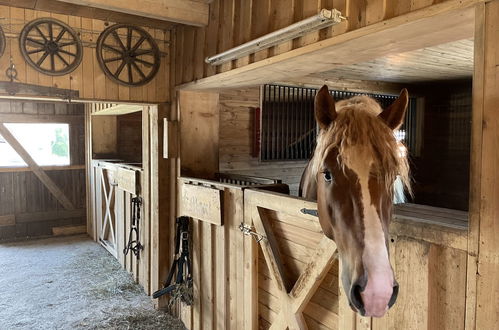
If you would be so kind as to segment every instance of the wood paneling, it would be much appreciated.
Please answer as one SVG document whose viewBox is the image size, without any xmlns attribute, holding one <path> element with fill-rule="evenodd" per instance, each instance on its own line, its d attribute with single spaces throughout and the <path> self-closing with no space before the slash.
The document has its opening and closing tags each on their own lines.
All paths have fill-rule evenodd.
<svg viewBox="0 0 499 330">
<path fill-rule="evenodd" d="M 97 38 L 102 31 L 113 22 L 90 18 L 59 14 L 36 10 L 5 6 L 0 5 L 1 16 L 5 18 L 2 22 L 2 27 L 7 37 L 5 53 L 0 59 L 0 68 L 7 68 L 9 64 L 9 59 L 11 55 L 18 71 L 18 82 L 36 84 L 42 86 L 55 87 L 79 91 L 79 98 L 121 101 L 162 102 L 168 101 L 170 93 L 168 80 L 169 64 L 169 44 L 170 32 L 159 29 L 146 28 L 158 45 L 161 52 L 161 62 L 159 71 L 155 78 L 146 85 L 137 87 L 130 87 L 119 85 L 107 78 L 97 62 L 95 50 Z M 84 46 L 82 62 L 78 68 L 70 74 L 54 77 L 40 73 L 27 65 L 20 53 L 18 37 L 21 30 L 29 21 L 41 17 L 51 17 L 62 21 L 68 24 L 79 34 Z"/>
<path fill-rule="evenodd" d="M 179 178 L 179 185 L 192 184 L 205 185 L 217 190 L 223 191 L 223 210 L 224 226 L 219 226 L 195 218 L 189 223 L 192 227 L 192 240 L 193 246 L 192 253 L 194 302 L 191 307 L 180 304 L 179 308 L 188 329 L 254 329 L 251 318 L 252 308 L 252 302 L 255 296 L 254 286 L 255 280 L 253 271 L 256 266 L 256 252 L 254 243 L 250 238 L 243 235 L 238 227 L 244 220 L 243 187 L 227 184 L 220 184 L 214 181 L 199 181 L 195 179 Z M 192 197 L 197 198 L 204 198 L 198 195 L 199 191 L 190 191 L 188 198 L 181 200 L 180 203 L 189 203 Z"/>
<path fill-rule="evenodd" d="M 21 172 L 0 172 L 0 216 L 10 216 L 15 218 L 15 222 L 6 226 L 0 226 L 0 239 L 8 239 L 20 237 L 47 235 L 52 235 L 52 228 L 67 225 L 80 225 L 85 223 L 85 177 L 83 168 L 74 170 L 50 171 L 46 173 L 62 190 L 76 209 L 72 211 L 65 211 L 55 198 L 31 171 Z"/>
<path fill-rule="evenodd" d="M 9 239 L 19 237 L 47 235 L 52 235 L 52 227 L 83 224 L 85 220 L 85 191 L 84 158 L 84 150 L 82 105 L 9 101 L 0 101 L 0 122 L 37 123 L 57 122 L 69 124 L 71 165 L 62 167 L 41 167 L 37 169 L 38 173 L 44 173 L 46 178 L 52 183 L 51 187 L 56 186 L 59 194 L 64 195 L 69 204 L 73 206 L 74 210 L 67 211 L 47 188 L 34 173 L 32 168 L 2 168 L 0 172 L 0 216 L 7 216 L 10 220 L 9 225 L 3 225 L 0 229 L 0 239 Z"/>
<path fill-rule="evenodd" d="M 214 93 L 181 92 L 179 96 L 179 104 L 182 117 L 180 125 L 182 174 L 188 176 L 203 178 L 213 178 L 219 167 L 219 98 L 218 94 Z"/>
<path fill-rule="evenodd" d="M 260 107 L 260 92 L 259 88 L 250 88 L 252 89 L 232 90 L 226 90 L 220 93 L 220 140 L 219 144 L 220 160 L 220 172 L 223 172 L 279 179 L 284 183 L 289 185 L 291 194 L 297 195 L 300 178 L 307 162 L 300 161 L 278 162 L 261 162 L 258 157 L 252 157 L 252 150 L 254 122 L 253 115 L 254 108 Z"/>
<path fill-rule="evenodd" d="M 245 58 L 232 62 L 236 66 L 234 70 L 216 69 L 203 62 L 194 61 L 194 71 L 205 72 L 205 76 L 211 76 L 218 72 L 223 72 L 212 79 L 203 79 L 182 87 L 193 89 L 243 87 L 303 76 L 361 62 L 366 62 L 382 56 L 396 54 L 472 37 L 473 33 L 473 9 L 469 8 L 477 1 L 418 1 L 417 4 L 408 0 L 393 2 L 380 1 L 366 2 L 351 0 L 335 3 L 319 1 L 295 1 L 284 10 L 277 4 L 285 1 L 272 2 L 255 0 L 250 3 L 252 17 L 247 27 L 251 32 L 251 39 L 273 31 L 282 25 L 298 21 L 317 12 L 319 7 L 330 6 L 342 10 L 348 20 L 330 28 L 294 40 L 292 45 L 288 42 L 270 49 L 260 51 Z M 212 6 L 213 15 L 219 18 L 211 20 L 205 29 L 197 29 L 196 33 L 208 33 L 211 42 L 218 42 L 218 50 L 205 47 L 204 57 L 214 55 L 230 48 L 231 42 L 220 42 L 220 38 L 227 38 L 233 36 L 224 29 L 233 29 L 237 31 L 234 46 L 241 43 L 242 30 L 238 24 L 231 26 L 217 23 L 225 14 L 225 7 L 215 1 Z M 176 45 L 179 56 L 186 56 L 192 50 L 192 43 L 186 43 L 186 30 L 179 30 Z M 244 17 L 243 6 L 237 5 L 234 13 L 235 17 Z M 176 84 L 188 83 L 184 76 L 178 74 Z M 211 26 L 220 26 L 217 33 Z M 387 18 L 394 18 L 389 21 L 380 21 Z M 198 69 L 197 66 L 204 66 L 204 70 Z"/>
<path fill-rule="evenodd" d="M 374 80 L 403 83 L 414 83 L 420 81 L 447 80 L 471 78 L 473 71 L 473 59 L 474 39 L 466 39 L 458 41 L 398 54 L 390 55 L 367 62 L 344 66 L 331 70 L 312 75 L 310 77 L 326 80 L 334 81 L 339 79 Z"/>
</svg>

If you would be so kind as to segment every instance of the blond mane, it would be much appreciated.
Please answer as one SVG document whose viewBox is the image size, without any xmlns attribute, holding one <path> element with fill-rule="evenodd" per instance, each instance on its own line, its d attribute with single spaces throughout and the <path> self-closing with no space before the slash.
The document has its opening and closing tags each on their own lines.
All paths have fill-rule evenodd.
<svg viewBox="0 0 499 330">
<path fill-rule="evenodd" d="M 376 172 L 378 178 L 383 178 L 386 184 L 387 193 L 392 191 L 395 180 L 399 175 L 407 191 L 412 194 L 407 156 L 401 153 L 399 147 L 400 143 L 396 141 L 393 131 L 376 116 L 382 111 L 379 104 L 372 98 L 365 96 L 356 96 L 350 99 L 337 102 L 336 106 L 337 116 L 333 123 L 326 129 L 319 132 L 312 162 L 312 170 L 316 173 L 320 172 L 329 148 L 335 147 L 338 151 L 338 161 L 344 169 L 345 165 L 344 160 L 349 157 L 349 153 L 357 152 L 360 145 L 363 151 L 372 159 L 372 171 Z M 354 151 L 352 147 L 357 147 Z"/>
</svg>

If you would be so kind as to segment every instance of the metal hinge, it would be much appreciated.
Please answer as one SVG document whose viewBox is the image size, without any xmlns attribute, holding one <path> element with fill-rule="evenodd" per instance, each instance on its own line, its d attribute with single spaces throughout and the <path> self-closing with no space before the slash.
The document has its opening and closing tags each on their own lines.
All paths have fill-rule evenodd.
<svg viewBox="0 0 499 330">
<path fill-rule="evenodd" d="M 254 231 L 254 229 L 252 226 L 242 223 L 240 223 L 239 228 L 242 233 L 247 236 L 253 236 L 253 237 L 256 241 L 258 243 L 264 239 L 266 239 L 266 237 Z"/>
</svg>

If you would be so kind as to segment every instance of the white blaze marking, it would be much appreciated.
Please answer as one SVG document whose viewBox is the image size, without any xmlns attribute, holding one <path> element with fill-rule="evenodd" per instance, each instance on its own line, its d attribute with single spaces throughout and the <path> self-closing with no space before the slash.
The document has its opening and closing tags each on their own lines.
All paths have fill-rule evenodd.
<svg viewBox="0 0 499 330">
<path fill-rule="evenodd" d="M 371 202 L 371 197 L 369 189 L 369 177 L 371 162 L 367 160 L 361 147 L 355 148 L 349 152 L 349 156 L 346 160 L 346 164 L 358 177 L 361 188 L 363 210 L 364 232 L 364 243 L 365 245 L 362 257 L 364 268 L 367 274 L 368 279 L 366 288 L 362 294 L 367 315 L 372 316 L 382 316 L 387 309 L 387 305 L 393 291 L 393 273 L 390 265 L 388 253 L 385 241 L 385 236 L 380 219 L 375 207 Z"/>
</svg>

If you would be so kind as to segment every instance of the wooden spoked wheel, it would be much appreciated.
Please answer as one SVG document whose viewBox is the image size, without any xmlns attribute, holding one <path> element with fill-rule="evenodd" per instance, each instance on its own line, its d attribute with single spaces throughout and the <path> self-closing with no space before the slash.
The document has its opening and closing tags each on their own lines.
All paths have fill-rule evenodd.
<svg viewBox="0 0 499 330">
<path fill-rule="evenodd" d="M 160 63 L 160 53 L 157 45 L 149 33 L 139 27 L 123 24 L 117 24 L 106 28 L 99 37 L 97 43 L 97 59 L 102 69 L 110 79 L 120 84 L 128 86 L 138 86 L 146 84 L 154 78 L 158 71 Z"/>
<path fill-rule="evenodd" d="M 2 56 L 5 50 L 6 41 L 5 36 L 5 35 L 1 26 L 0 27 L 0 57 Z"/>
<path fill-rule="evenodd" d="M 66 24 L 60 21 L 49 18 L 41 18 L 29 22 L 22 30 L 20 36 L 20 49 L 23 56 L 29 65 L 38 71 L 50 75 L 57 76 L 67 74 L 76 69 L 81 62 L 83 53 L 82 43 L 76 32 Z"/>
</svg>

